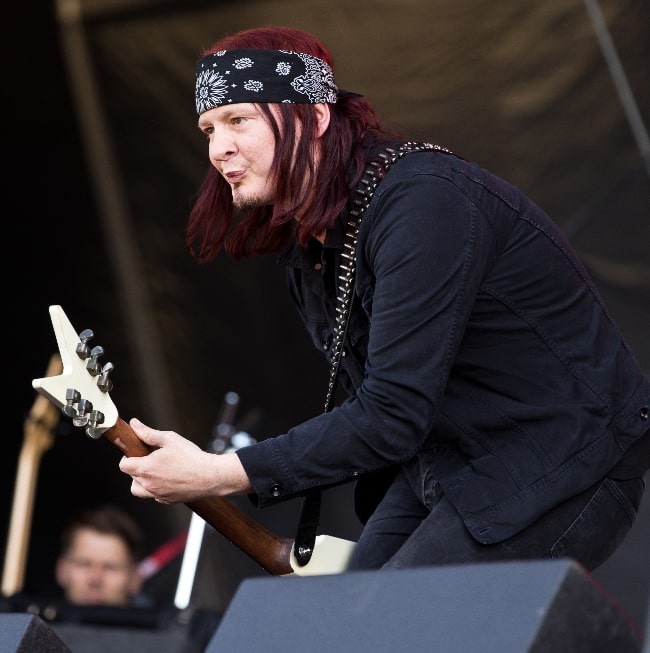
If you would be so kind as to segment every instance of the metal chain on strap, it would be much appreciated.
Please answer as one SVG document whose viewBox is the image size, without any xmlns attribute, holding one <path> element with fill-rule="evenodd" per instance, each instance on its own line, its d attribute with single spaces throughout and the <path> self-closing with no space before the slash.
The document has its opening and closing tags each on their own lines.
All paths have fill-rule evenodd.
<svg viewBox="0 0 650 653">
<path fill-rule="evenodd" d="M 356 196 L 353 201 L 354 207 L 350 212 L 351 218 L 347 224 L 343 251 L 336 306 L 336 319 L 333 337 L 330 373 L 327 393 L 324 408 L 327 413 L 332 406 L 341 359 L 344 354 L 343 349 L 354 293 L 356 261 L 356 248 L 361 220 L 368 207 L 378 185 L 392 165 L 407 154 L 413 152 L 433 150 L 450 153 L 446 148 L 426 142 L 407 141 L 399 149 L 387 148 L 385 152 L 379 153 L 379 159 L 369 163 L 356 190 Z"/>
</svg>

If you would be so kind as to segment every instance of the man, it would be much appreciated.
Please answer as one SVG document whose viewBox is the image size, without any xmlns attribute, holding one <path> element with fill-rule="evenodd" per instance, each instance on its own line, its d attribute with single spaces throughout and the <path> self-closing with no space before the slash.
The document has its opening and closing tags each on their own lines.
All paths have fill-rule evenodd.
<svg viewBox="0 0 650 653">
<path fill-rule="evenodd" d="M 139 572 L 138 564 L 142 555 L 143 537 L 139 525 L 127 514 L 117 507 L 103 506 L 83 510 L 73 516 L 63 529 L 61 536 L 61 551 L 56 562 L 55 572 L 56 580 L 63 591 L 66 601 L 74 605 L 85 606 L 95 605 L 125 607 L 133 605 L 141 590 L 143 580 Z"/>
<path fill-rule="evenodd" d="M 244 31 L 219 40 L 197 62 L 196 101 L 199 128 L 207 139 L 210 165 L 187 223 L 187 245 L 201 264 L 224 250 L 235 259 L 278 253 L 286 268 L 289 291 L 316 346 L 332 364 L 324 412 L 284 433 L 221 456 L 208 453 L 175 432 L 154 430 L 133 418 L 130 426 L 154 451 L 145 457 L 122 458 L 119 468 L 132 477 L 132 494 L 166 503 L 245 493 L 261 508 L 294 497 L 313 496 L 331 486 L 356 481 L 355 506 L 364 527 L 347 568 L 366 569 L 517 559 L 571 557 L 593 570 L 613 554 L 635 521 L 650 460 L 650 384 L 612 320 L 588 274 L 561 231 L 544 212 L 513 186 L 440 146 L 405 141 L 383 127 L 367 99 L 336 88 L 330 52 L 313 36 L 297 29 L 271 27 Z M 348 393 L 338 404 L 337 384 Z"/>
</svg>

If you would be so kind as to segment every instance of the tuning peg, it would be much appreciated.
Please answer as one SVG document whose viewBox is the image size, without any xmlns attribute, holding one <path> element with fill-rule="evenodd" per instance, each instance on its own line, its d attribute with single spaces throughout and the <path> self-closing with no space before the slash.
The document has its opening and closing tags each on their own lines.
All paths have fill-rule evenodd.
<svg viewBox="0 0 650 653">
<path fill-rule="evenodd" d="M 81 359 L 84 360 L 90 355 L 90 351 L 88 343 L 94 336 L 94 332 L 89 329 L 84 329 L 79 335 L 80 341 L 76 347 L 76 352 Z"/>
<path fill-rule="evenodd" d="M 78 427 L 85 427 L 89 422 L 89 414 L 93 408 L 92 402 L 88 400 L 84 399 L 80 399 L 78 403 L 77 410 L 77 415 L 73 419 L 73 424 Z"/>
<path fill-rule="evenodd" d="M 73 388 L 66 389 L 66 405 L 62 407 L 62 412 L 68 417 L 73 418 L 77 416 L 77 410 L 75 406 L 80 400 L 81 396 L 79 392 Z"/>
<path fill-rule="evenodd" d="M 101 436 L 101 431 L 99 431 L 97 427 L 103 423 L 105 418 L 103 412 L 96 410 L 92 410 L 89 415 L 88 427 L 86 428 L 86 432 L 89 437 L 93 439 L 99 439 Z"/>
<path fill-rule="evenodd" d="M 94 346 L 90 352 L 90 360 L 87 361 L 86 367 L 88 371 L 92 376 L 98 376 L 101 372 L 101 366 L 98 359 L 104 354 L 104 349 L 100 346 Z"/>
<path fill-rule="evenodd" d="M 114 366 L 111 362 L 107 362 L 102 368 L 102 371 L 98 378 L 97 383 L 97 387 L 104 392 L 109 392 L 113 389 L 113 384 L 111 379 L 109 379 L 109 374 L 114 370 Z"/>
</svg>

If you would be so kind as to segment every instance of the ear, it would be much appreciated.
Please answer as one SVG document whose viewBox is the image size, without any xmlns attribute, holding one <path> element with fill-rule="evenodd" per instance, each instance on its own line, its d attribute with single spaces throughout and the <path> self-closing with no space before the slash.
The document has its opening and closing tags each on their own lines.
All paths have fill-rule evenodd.
<svg viewBox="0 0 650 653">
<path fill-rule="evenodd" d="M 144 578 L 143 577 L 137 568 L 135 568 L 131 576 L 131 579 L 129 583 L 129 591 L 131 596 L 134 596 L 140 593 L 144 582 Z"/>
<path fill-rule="evenodd" d="M 329 104 L 325 103 L 319 103 L 314 105 L 315 112 L 317 120 L 317 127 L 316 134 L 317 138 L 321 138 L 329 126 L 330 118 L 330 108 Z"/>
<path fill-rule="evenodd" d="M 64 558 L 61 556 L 57 558 L 55 565 L 55 575 L 58 585 L 64 588 L 67 582 L 67 564 Z"/>
</svg>

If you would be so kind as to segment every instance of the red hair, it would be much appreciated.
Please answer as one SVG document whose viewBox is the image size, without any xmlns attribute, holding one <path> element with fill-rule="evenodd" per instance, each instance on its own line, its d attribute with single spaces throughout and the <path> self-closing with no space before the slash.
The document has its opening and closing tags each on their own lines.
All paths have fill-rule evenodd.
<svg viewBox="0 0 650 653">
<path fill-rule="evenodd" d="M 321 139 L 321 157 L 318 170 L 314 169 L 316 121 L 314 105 L 276 103 L 276 116 L 267 104 L 258 104 L 275 134 L 276 144 L 271 173 L 277 178 L 277 205 L 257 207 L 235 216 L 230 187 L 214 167 L 210 167 L 196 195 L 186 230 L 186 246 L 200 264 L 212 260 L 222 248 L 236 261 L 255 255 L 275 253 L 287 246 L 293 237 L 305 248 L 310 240 L 332 226 L 346 203 L 351 189 L 359 180 L 365 165 L 362 142 L 394 139 L 397 135 L 383 128 L 372 106 L 361 96 L 343 94 L 335 104 L 330 104 L 330 124 Z M 226 36 L 204 51 L 202 56 L 222 50 L 245 48 L 290 50 L 316 56 L 333 67 L 332 55 L 317 38 L 305 31 L 284 27 L 265 27 L 246 30 Z M 305 217 L 299 224 L 294 221 L 295 207 L 300 207 Z M 302 135 L 298 140 L 296 127 L 299 123 Z"/>
</svg>

